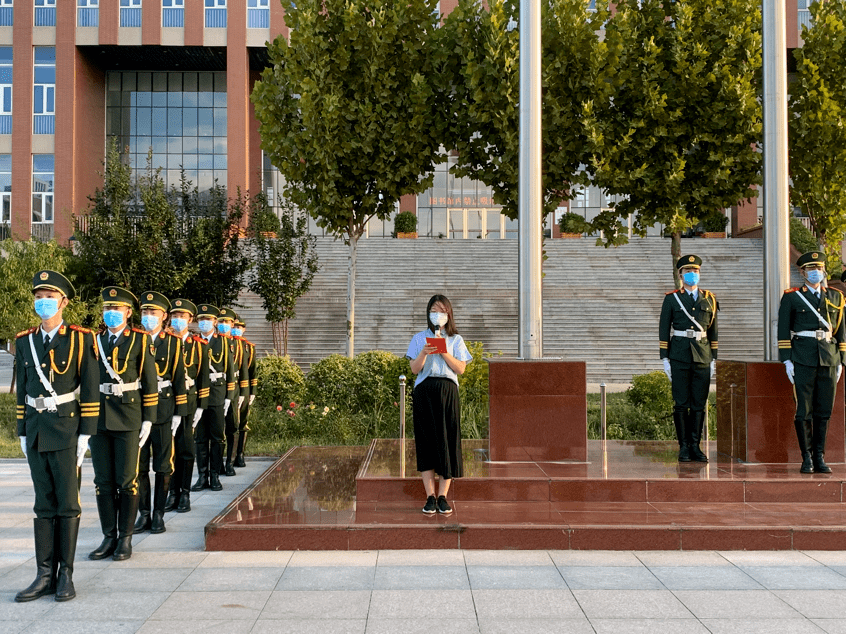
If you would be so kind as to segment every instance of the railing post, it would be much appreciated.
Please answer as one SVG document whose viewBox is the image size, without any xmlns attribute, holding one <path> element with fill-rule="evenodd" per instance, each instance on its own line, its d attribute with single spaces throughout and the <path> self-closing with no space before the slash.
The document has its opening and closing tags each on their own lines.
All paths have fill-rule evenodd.
<svg viewBox="0 0 846 634">
<path fill-rule="evenodd" d="M 405 478 L 405 465 L 406 457 L 405 446 L 406 426 L 405 422 L 406 402 L 405 393 L 406 395 L 406 379 L 405 375 L 399 375 L 399 389 L 400 395 L 399 399 L 400 413 L 400 477 Z"/>
<path fill-rule="evenodd" d="M 605 449 L 607 438 L 607 406 L 606 385 L 604 382 L 600 384 L 600 404 L 601 426 L 601 440 L 603 444 L 603 450 Z"/>
</svg>

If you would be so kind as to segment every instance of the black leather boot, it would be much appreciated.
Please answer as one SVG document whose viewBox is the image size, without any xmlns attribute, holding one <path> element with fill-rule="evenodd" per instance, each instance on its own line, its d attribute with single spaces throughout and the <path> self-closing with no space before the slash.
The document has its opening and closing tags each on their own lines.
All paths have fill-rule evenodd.
<svg viewBox="0 0 846 634">
<path fill-rule="evenodd" d="M 195 448 L 198 477 L 194 485 L 190 487 L 190 491 L 200 491 L 209 488 L 209 458 L 208 443 L 196 443 Z"/>
<path fill-rule="evenodd" d="M 61 517 L 56 520 L 58 535 L 58 570 L 55 601 L 61 602 L 72 600 L 76 595 L 72 579 L 76 547 L 80 521 L 80 517 Z"/>
<path fill-rule="evenodd" d="M 117 545 L 117 515 L 116 500 L 114 494 L 101 494 L 96 496 L 99 517 L 104 538 L 100 546 L 93 551 L 88 555 L 89 559 L 98 560 L 110 557 L 114 552 Z"/>
<path fill-rule="evenodd" d="M 238 434 L 226 434 L 226 459 L 223 472 L 225 475 L 231 477 L 236 475 L 233 465 L 233 456 L 235 453 L 235 449 Z"/>
<path fill-rule="evenodd" d="M 824 457 L 828 423 L 828 419 L 815 418 L 813 419 L 812 442 L 813 442 L 812 455 L 813 469 L 814 473 L 832 473 L 832 469 L 825 463 Z"/>
<path fill-rule="evenodd" d="M 132 553 L 132 539 L 134 522 L 137 512 L 139 499 L 137 494 L 130 494 L 122 492 L 119 497 L 118 534 L 118 542 L 112 558 L 116 561 L 122 561 L 130 558 Z"/>
<path fill-rule="evenodd" d="M 247 429 L 242 429 L 239 434 L 236 456 L 234 462 L 235 467 L 243 468 L 246 466 L 244 454 L 247 434 Z"/>
<path fill-rule="evenodd" d="M 690 429 L 689 433 L 691 440 L 689 447 L 690 455 L 693 461 L 707 463 L 708 459 L 704 452 L 700 449 L 700 444 L 703 434 L 705 415 L 705 411 L 695 411 L 690 413 Z"/>
<path fill-rule="evenodd" d="M 691 459 L 687 443 L 686 424 L 686 410 L 681 408 L 674 408 L 673 413 L 673 417 L 676 434 L 679 446 L 678 462 L 690 462 Z"/>
<path fill-rule="evenodd" d="M 211 491 L 221 491 L 223 488 L 218 475 L 215 471 L 210 471 L 209 481 L 210 485 L 209 487 Z"/>
<path fill-rule="evenodd" d="M 138 517 L 135 523 L 133 532 L 136 534 L 150 530 L 151 526 L 151 491 L 149 473 L 148 471 L 139 472 L 137 480 L 138 484 Z"/>
<path fill-rule="evenodd" d="M 55 551 L 55 519 L 34 518 L 33 522 L 35 551 L 35 557 L 37 568 L 37 574 L 35 580 L 25 589 L 17 593 L 15 597 L 15 602 L 28 602 L 56 592 L 56 583 L 55 562 L 57 555 Z"/>
<path fill-rule="evenodd" d="M 219 479 L 219 475 L 223 468 L 223 460 L 224 442 L 212 442 L 210 447 L 209 466 L 209 488 L 213 491 L 219 491 L 223 488 Z"/>
<path fill-rule="evenodd" d="M 181 497 L 181 489 L 171 487 L 168 494 L 164 507 L 164 512 L 170 512 L 176 510 L 178 504 Z"/>
<path fill-rule="evenodd" d="M 796 419 L 794 423 L 801 455 L 803 460 L 802 464 L 800 468 L 800 473 L 814 473 L 814 466 L 812 460 L 810 447 L 811 443 L 811 422 Z"/>
<path fill-rule="evenodd" d="M 166 499 L 166 492 L 169 485 L 170 475 L 157 473 L 155 475 L 155 485 L 152 518 L 150 533 L 154 534 L 158 534 L 166 531 L 164 520 L 165 505 Z"/>
<path fill-rule="evenodd" d="M 190 499 L 190 494 L 188 490 L 183 490 L 182 492 L 177 510 L 178 513 L 183 513 L 190 512 L 191 508 Z"/>
</svg>

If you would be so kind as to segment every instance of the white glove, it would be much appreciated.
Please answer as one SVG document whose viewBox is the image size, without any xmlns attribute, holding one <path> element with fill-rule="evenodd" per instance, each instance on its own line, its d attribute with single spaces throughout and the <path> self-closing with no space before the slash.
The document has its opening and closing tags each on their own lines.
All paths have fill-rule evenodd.
<svg viewBox="0 0 846 634">
<path fill-rule="evenodd" d="M 182 420 L 181 416 L 174 415 L 172 418 L 172 435 L 175 436 L 179 426 Z"/>
<path fill-rule="evenodd" d="M 77 453 L 77 467 L 81 467 L 86 451 L 88 448 L 88 442 L 90 438 L 90 435 L 82 434 L 78 436 Z"/>
<path fill-rule="evenodd" d="M 712 380 L 715 377 L 716 373 L 716 360 L 712 360 L 711 365 L 711 372 L 710 376 Z"/>
<path fill-rule="evenodd" d="M 794 384 L 794 363 L 790 360 L 786 360 L 784 363 L 787 375 L 791 383 Z"/>
<path fill-rule="evenodd" d="M 843 365 L 838 365 L 837 369 L 836 382 L 839 382 L 842 372 L 843 368 Z"/>
<path fill-rule="evenodd" d="M 240 396 L 239 395 L 238 406 L 239 411 L 243 405 L 245 398 L 246 397 Z"/>
<path fill-rule="evenodd" d="M 195 413 L 194 416 L 192 424 L 192 429 L 196 428 L 197 425 L 202 417 L 204 410 L 200 408 L 198 408 Z"/>
<path fill-rule="evenodd" d="M 148 438 L 151 431 L 152 425 L 152 421 L 142 421 L 142 427 L 140 433 L 139 443 L 139 447 L 143 446 Z"/>
<path fill-rule="evenodd" d="M 228 414 L 228 410 L 231 405 L 231 400 L 229 399 L 225 399 L 224 404 L 224 415 Z"/>
<path fill-rule="evenodd" d="M 671 368 L 670 361 L 667 357 L 663 359 L 664 371 L 665 373 L 668 378 L 668 379 L 672 380 L 671 373 Z"/>
<path fill-rule="evenodd" d="M 249 405 L 251 406 L 253 403 L 256 397 L 254 394 L 249 396 Z"/>
<path fill-rule="evenodd" d="M 26 439 L 26 436 L 21 436 L 20 438 L 21 448 L 25 457 L 29 456 L 28 455 Z"/>
</svg>

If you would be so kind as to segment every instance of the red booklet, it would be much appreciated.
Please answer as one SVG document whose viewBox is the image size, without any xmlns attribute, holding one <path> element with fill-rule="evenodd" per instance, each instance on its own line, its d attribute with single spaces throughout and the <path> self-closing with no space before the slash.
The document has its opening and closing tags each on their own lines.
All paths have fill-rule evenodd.
<svg viewBox="0 0 846 634">
<path fill-rule="evenodd" d="M 446 339 L 438 337 L 434 338 L 427 337 L 426 340 L 427 345 L 436 347 L 436 353 L 447 353 L 446 343 Z"/>
</svg>

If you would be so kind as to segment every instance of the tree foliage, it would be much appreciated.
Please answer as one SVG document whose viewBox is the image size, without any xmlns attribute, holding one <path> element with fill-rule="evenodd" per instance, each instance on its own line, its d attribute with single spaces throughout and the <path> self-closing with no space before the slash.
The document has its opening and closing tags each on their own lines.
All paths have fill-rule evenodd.
<svg viewBox="0 0 846 634">
<path fill-rule="evenodd" d="M 261 126 L 262 147 L 286 180 L 284 195 L 298 208 L 306 211 L 329 233 L 345 240 L 350 248 L 347 333 L 349 356 L 354 353 L 355 247 L 370 218 L 388 219 L 402 195 L 422 193 L 431 183 L 433 169 L 440 156 L 442 118 L 436 116 L 434 92 L 431 79 L 432 55 L 428 38 L 436 26 L 435 0 L 296 0 L 283 0 L 291 42 L 281 36 L 268 46 L 271 63 L 251 94 Z"/>
<path fill-rule="evenodd" d="M 790 194 L 793 204 L 802 208 L 809 217 L 813 231 L 825 251 L 829 273 L 838 274 L 842 268 L 841 242 L 846 232 L 846 129 L 846 6 L 841 2 L 814 2 L 810 8 L 813 25 L 802 27 L 803 47 L 795 49 L 796 69 L 795 81 L 791 85 L 789 107 L 789 162 L 792 185 Z"/>
</svg>

